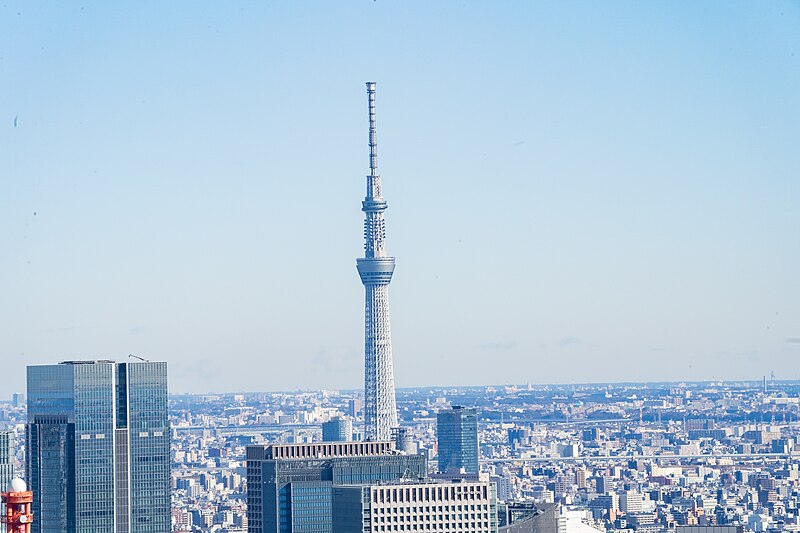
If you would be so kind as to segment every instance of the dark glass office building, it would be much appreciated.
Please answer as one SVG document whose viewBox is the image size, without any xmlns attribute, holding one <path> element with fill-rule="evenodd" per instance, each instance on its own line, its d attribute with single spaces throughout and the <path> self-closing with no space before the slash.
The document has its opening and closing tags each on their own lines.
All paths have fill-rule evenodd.
<svg viewBox="0 0 800 533">
<path fill-rule="evenodd" d="M 248 533 L 333 533 L 333 486 L 367 484 L 402 480 L 420 480 L 426 477 L 426 459 L 420 455 L 402 455 L 396 452 L 390 442 L 344 442 L 291 445 L 247 446 L 247 505 Z"/>
<path fill-rule="evenodd" d="M 163 533 L 170 530 L 169 427 L 167 408 L 167 370 L 164 362 L 119 363 L 103 361 L 69 361 L 57 365 L 29 366 L 27 370 L 28 404 L 27 445 L 27 470 L 30 489 L 35 493 L 33 532 L 39 533 Z"/>
<path fill-rule="evenodd" d="M 352 420 L 344 418 L 334 418 L 329 421 L 322 424 L 322 440 L 325 442 L 341 442 L 352 441 L 352 432 L 353 434 Z"/>
<path fill-rule="evenodd" d="M 437 429 L 438 463 L 439 471 L 444 473 L 450 471 L 458 471 L 462 469 L 467 473 L 479 473 L 479 450 L 477 430 L 477 418 L 475 409 L 455 406 L 451 409 L 443 410 L 437 413 Z"/>
</svg>

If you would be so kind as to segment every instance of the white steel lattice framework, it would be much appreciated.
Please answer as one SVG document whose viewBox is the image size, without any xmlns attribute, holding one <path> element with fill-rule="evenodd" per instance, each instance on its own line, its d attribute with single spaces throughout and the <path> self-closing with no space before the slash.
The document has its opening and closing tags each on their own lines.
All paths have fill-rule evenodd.
<svg viewBox="0 0 800 533">
<path fill-rule="evenodd" d="M 396 259 L 386 255 L 385 240 L 386 236 L 384 215 L 387 205 L 381 193 L 381 179 L 377 172 L 377 155 L 375 109 L 375 82 L 367 82 L 369 109 L 369 127 L 370 173 L 367 177 L 366 196 L 361 206 L 365 214 L 364 232 L 365 242 L 365 257 L 357 259 L 357 266 L 365 291 L 365 439 L 376 441 L 385 441 L 391 439 L 391 429 L 397 426 L 397 419 L 388 299 L 388 286 L 391 281 Z"/>
</svg>

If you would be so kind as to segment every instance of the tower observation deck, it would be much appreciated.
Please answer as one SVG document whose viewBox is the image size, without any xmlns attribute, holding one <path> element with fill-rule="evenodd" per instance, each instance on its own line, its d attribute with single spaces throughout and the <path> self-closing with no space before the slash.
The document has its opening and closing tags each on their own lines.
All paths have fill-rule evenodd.
<svg viewBox="0 0 800 533">
<path fill-rule="evenodd" d="M 398 426 L 394 382 L 388 295 L 388 286 L 391 281 L 395 265 L 395 258 L 386 256 L 386 235 L 384 212 L 388 206 L 382 195 L 381 179 L 377 171 L 377 151 L 375 109 L 375 82 L 367 82 L 369 113 L 369 136 L 370 172 L 366 179 L 366 195 L 361 208 L 365 215 L 364 229 L 365 247 L 365 257 L 357 259 L 357 267 L 365 292 L 365 439 L 373 441 L 385 441 L 391 439 L 391 428 Z"/>
</svg>

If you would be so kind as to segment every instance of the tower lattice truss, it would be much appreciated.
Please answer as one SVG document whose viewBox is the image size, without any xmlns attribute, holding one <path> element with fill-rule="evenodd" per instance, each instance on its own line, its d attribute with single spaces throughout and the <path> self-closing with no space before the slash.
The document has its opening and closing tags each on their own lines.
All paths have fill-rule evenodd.
<svg viewBox="0 0 800 533">
<path fill-rule="evenodd" d="M 369 440 L 390 440 L 391 430 L 398 425 L 394 384 L 390 323 L 388 299 L 388 287 L 395 267 L 395 259 L 386 255 L 385 241 L 386 235 L 384 215 L 387 205 L 382 196 L 381 179 L 377 172 L 377 150 L 375 120 L 375 82 L 368 82 L 370 170 L 367 180 L 366 196 L 361 206 L 365 214 L 364 232 L 365 242 L 365 257 L 357 259 L 358 271 L 365 289 L 365 438 Z"/>
</svg>

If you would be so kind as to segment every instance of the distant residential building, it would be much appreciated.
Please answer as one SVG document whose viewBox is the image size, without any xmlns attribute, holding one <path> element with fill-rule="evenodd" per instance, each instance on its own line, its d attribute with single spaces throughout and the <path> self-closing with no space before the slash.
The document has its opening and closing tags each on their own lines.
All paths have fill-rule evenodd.
<svg viewBox="0 0 800 533">
<path fill-rule="evenodd" d="M 334 418 L 329 421 L 322 424 L 322 438 L 323 442 L 343 442 L 352 441 L 353 428 L 352 424 L 352 420 L 345 418 Z"/>
<path fill-rule="evenodd" d="M 437 429 L 438 463 L 439 471 L 444 472 L 463 469 L 467 473 L 474 473 L 479 471 L 479 451 L 477 429 L 477 417 L 475 409 L 458 406 L 440 411 L 437 415 Z"/>
<path fill-rule="evenodd" d="M 497 503 L 494 484 L 487 482 L 401 483 L 354 486 L 338 486 L 333 488 L 333 530 L 337 533 L 366 533 L 390 531 L 443 531 L 481 533 L 495 533 L 498 529 Z"/>
<path fill-rule="evenodd" d="M 530 429 L 526 428 L 512 428 L 507 430 L 508 437 L 508 441 L 509 445 L 514 446 L 525 446 L 530 445 L 531 435 Z"/>
<path fill-rule="evenodd" d="M 751 441 L 756 444 L 771 444 L 772 441 L 780 438 L 780 432 L 772 430 L 751 430 L 744 433 L 743 437 L 747 440 Z"/>
<path fill-rule="evenodd" d="M 613 481 L 611 477 L 605 475 L 596 477 L 596 492 L 600 494 L 606 494 L 610 492 L 613 488 Z"/>
<path fill-rule="evenodd" d="M 17 392 L 15 392 L 12 396 L 12 406 L 17 407 L 21 406 L 25 404 L 25 394 Z"/>
<path fill-rule="evenodd" d="M 744 533 L 744 526 L 738 525 L 697 526 L 683 526 L 679 525 L 676 529 L 676 533 Z"/>
<path fill-rule="evenodd" d="M 793 439 L 789 438 L 780 438 L 772 441 L 771 445 L 773 453 L 787 454 L 791 453 L 794 449 L 794 443 Z"/>
<path fill-rule="evenodd" d="M 348 401 L 348 415 L 354 419 L 364 415 L 364 403 L 363 399 L 359 398 L 353 398 Z"/>
<path fill-rule="evenodd" d="M 554 494 L 560 496 L 568 493 L 571 488 L 571 484 L 569 480 L 564 476 L 558 476 L 553 484 L 553 490 Z"/>
<path fill-rule="evenodd" d="M 717 428 L 715 429 L 696 429 L 688 431 L 688 436 L 690 440 L 696 440 L 712 438 L 712 439 L 721 440 L 727 439 L 730 435 L 730 429 L 726 428 Z"/>
<path fill-rule="evenodd" d="M 172 523 L 174 531 L 191 531 L 193 523 L 192 519 L 192 515 L 187 509 L 172 509 Z"/>
<path fill-rule="evenodd" d="M 579 489 L 583 489 L 587 488 L 587 477 L 588 473 L 585 468 L 578 468 L 575 472 L 576 484 Z"/>
<path fill-rule="evenodd" d="M 567 444 L 562 448 L 561 453 L 561 457 L 568 457 L 572 458 L 574 457 L 578 457 L 580 454 L 579 446 L 576 444 Z"/>
<path fill-rule="evenodd" d="M 170 466 L 170 434 L 167 410 L 167 368 L 164 362 L 141 362 L 119 363 L 103 361 L 70 361 L 55 365 L 31 366 L 27 367 L 28 407 L 27 442 L 27 473 L 30 489 L 35 493 L 33 532 L 162 533 L 169 531 L 171 519 Z"/>
<path fill-rule="evenodd" d="M 685 427 L 686 431 L 695 430 L 713 430 L 716 426 L 715 421 L 711 419 L 703 418 L 698 418 L 696 419 L 687 419 L 685 422 Z"/>
<path fill-rule="evenodd" d="M 595 442 L 600 440 L 600 432 L 599 428 L 594 427 L 590 428 L 583 429 L 582 434 L 582 440 L 585 442 Z"/>
<path fill-rule="evenodd" d="M 589 501 L 589 508 L 601 509 L 607 511 L 615 511 L 619 510 L 619 496 L 615 493 L 609 493 L 611 494 L 600 495 Z"/>
<path fill-rule="evenodd" d="M 643 496 L 641 493 L 630 490 L 622 492 L 619 496 L 619 504 L 621 512 L 628 514 L 641 513 L 643 508 Z"/>
<path fill-rule="evenodd" d="M 700 451 L 699 442 L 691 442 L 687 444 L 682 444 L 677 447 L 677 453 L 680 455 L 699 455 Z"/>
<path fill-rule="evenodd" d="M 511 501 L 513 494 L 512 486 L 510 478 L 505 476 L 491 476 L 490 481 L 496 485 L 496 492 L 498 500 L 505 502 Z"/>
</svg>

